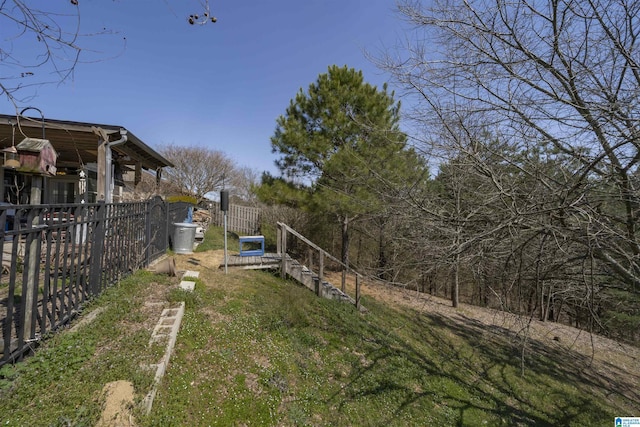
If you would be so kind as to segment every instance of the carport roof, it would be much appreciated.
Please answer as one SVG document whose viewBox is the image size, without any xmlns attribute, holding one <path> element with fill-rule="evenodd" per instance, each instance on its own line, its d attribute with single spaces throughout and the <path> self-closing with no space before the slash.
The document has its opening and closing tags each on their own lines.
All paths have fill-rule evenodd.
<svg viewBox="0 0 640 427">
<path fill-rule="evenodd" d="M 94 128 L 101 128 L 106 132 L 111 142 L 120 139 L 120 129 L 127 129 L 127 141 L 123 144 L 113 146 L 112 150 L 117 153 L 119 163 L 134 165 L 139 162 L 143 168 L 153 170 L 165 167 L 173 167 L 173 164 L 138 138 L 129 130 L 122 126 L 55 120 L 44 118 L 45 137 L 52 145 L 58 153 L 57 168 L 78 167 L 83 164 L 96 163 L 100 137 L 94 132 Z M 43 121 L 39 118 L 20 117 L 20 126 L 17 125 L 18 121 L 15 115 L 0 115 L 0 149 L 12 146 L 12 124 L 15 130 L 15 145 L 19 144 L 25 137 L 42 138 Z"/>
</svg>

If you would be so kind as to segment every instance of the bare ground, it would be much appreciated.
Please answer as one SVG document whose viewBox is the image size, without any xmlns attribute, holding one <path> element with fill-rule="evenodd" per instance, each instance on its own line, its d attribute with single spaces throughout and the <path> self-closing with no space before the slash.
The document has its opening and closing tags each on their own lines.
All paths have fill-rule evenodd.
<svg viewBox="0 0 640 427">
<path fill-rule="evenodd" d="M 135 427 L 135 422 L 132 415 L 132 410 L 134 399 L 134 394 L 133 383 L 126 381 L 115 381 L 105 385 L 103 389 L 103 393 L 105 397 L 105 403 L 102 415 L 96 427 Z"/>
</svg>

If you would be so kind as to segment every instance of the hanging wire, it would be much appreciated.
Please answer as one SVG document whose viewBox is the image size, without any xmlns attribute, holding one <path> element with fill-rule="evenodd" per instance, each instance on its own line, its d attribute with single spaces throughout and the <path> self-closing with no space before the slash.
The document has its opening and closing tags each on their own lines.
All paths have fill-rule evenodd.
<svg viewBox="0 0 640 427">
<path fill-rule="evenodd" d="M 12 137 L 11 146 L 6 148 L 2 149 L 2 152 L 6 153 L 17 154 L 17 150 L 15 146 L 15 125 L 14 123 L 10 121 L 10 122 L 12 129 Z"/>
</svg>

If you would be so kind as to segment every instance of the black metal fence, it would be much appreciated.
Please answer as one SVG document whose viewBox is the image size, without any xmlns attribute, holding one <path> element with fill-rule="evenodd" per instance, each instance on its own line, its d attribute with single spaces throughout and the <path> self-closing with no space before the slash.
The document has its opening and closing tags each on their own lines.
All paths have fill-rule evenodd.
<svg viewBox="0 0 640 427">
<path fill-rule="evenodd" d="M 147 266 L 166 251 L 169 245 L 174 222 L 182 222 L 187 216 L 188 203 L 168 204 L 158 197 L 145 202 L 109 204 L 101 203 L 87 204 L 0 206 L 0 252 L 2 256 L 2 274 L 0 278 L 0 325 L 2 332 L 0 365 L 18 359 L 44 336 L 69 322 L 78 312 L 87 300 L 98 295 L 105 289 L 136 270 Z"/>
</svg>

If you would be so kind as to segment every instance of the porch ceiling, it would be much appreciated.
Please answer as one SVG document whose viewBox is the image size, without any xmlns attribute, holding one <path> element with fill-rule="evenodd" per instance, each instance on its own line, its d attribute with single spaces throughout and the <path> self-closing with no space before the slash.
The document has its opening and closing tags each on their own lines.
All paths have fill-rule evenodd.
<svg viewBox="0 0 640 427">
<path fill-rule="evenodd" d="M 57 167 L 77 167 L 81 164 L 97 163 L 97 154 L 100 137 L 93 132 L 93 127 L 98 127 L 105 130 L 111 141 L 119 140 L 121 126 L 54 120 L 45 119 L 45 138 L 48 139 L 58 153 Z M 114 157 L 119 163 L 135 165 L 139 161 L 143 168 L 153 170 L 160 168 L 174 166 L 168 160 L 148 146 L 127 129 L 127 142 L 113 147 Z M 12 146 L 12 124 L 15 125 L 15 144 L 20 143 L 26 136 L 34 138 L 42 138 L 42 121 L 38 118 L 20 118 L 20 130 L 17 125 L 16 116 L 8 115 L 0 115 L 0 149 Z"/>
</svg>

